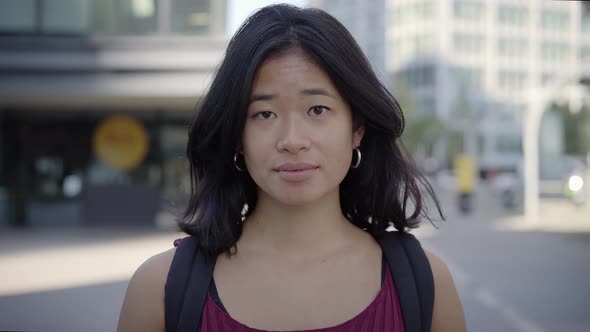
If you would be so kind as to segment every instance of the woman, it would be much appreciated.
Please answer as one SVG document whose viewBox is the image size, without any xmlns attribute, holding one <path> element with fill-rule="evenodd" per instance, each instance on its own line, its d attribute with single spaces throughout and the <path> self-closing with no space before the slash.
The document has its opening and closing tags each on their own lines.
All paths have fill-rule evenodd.
<svg viewBox="0 0 590 332">
<path fill-rule="evenodd" d="M 345 331 L 357 326 L 376 331 L 402 331 L 403 327 L 399 314 L 379 314 L 382 305 L 399 313 L 396 289 L 377 239 L 391 225 L 401 232 L 417 227 L 420 217 L 427 217 L 420 189 L 425 188 L 439 207 L 430 187 L 404 158 L 398 145 L 404 125 L 401 109 L 395 100 L 379 82 L 359 47 L 344 27 L 324 11 L 281 5 L 264 7 L 247 19 L 230 42 L 224 59 L 199 109 L 190 129 L 187 151 L 193 183 L 191 200 L 180 226 L 187 233 L 198 239 L 201 251 L 215 261 L 210 289 L 201 316 L 200 331 L 232 330 L 237 331 Z M 164 331 L 164 290 L 175 248 L 149 259 L 139 268 L 130 281 L 119 322 L 119 331 Z M 462 308 L 450 273 L 442 260 L 427 251 L 435 286 L 431 331 L 465 331 L 465 324 Z"/>
</svg>

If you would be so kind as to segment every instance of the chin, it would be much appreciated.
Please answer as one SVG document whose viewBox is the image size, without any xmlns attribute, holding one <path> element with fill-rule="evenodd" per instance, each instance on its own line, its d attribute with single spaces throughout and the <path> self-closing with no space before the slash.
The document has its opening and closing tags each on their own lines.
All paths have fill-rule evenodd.
<svg viewBox="0 0 590 332">
<path fill-rule="evenodd" d="M 267 193 L 267 196 L 273 200 L 280 202 L 282 204 L 290 206 L 302 206 L 310 204 L 316 202 L 326 195 L 327 192 L 316 190 L 306 190 L 302 188 L 296 189 L 288 189 L 280 188 Z"/>
<path fill-rule="evenodd" d="M 298 196 L 300 197 L 287 196 L 289 197 L 280 197 L 274 198 L 279 202 L 284 205 L 293 206 L 304 206 L 316 201 L 316 200 L 308 198 L 309 197 L 304 197 Z"/>
</svg>

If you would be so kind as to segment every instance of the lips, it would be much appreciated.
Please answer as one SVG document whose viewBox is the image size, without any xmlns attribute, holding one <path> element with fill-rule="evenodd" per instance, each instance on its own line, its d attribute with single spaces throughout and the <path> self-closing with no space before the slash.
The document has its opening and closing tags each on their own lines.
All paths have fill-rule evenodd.
<svg viewBox="0 0 590 332">
<path fill-rule="evenodd" d="M 280 178 L 286 181 L 291 182 L 298 182 L 303 181 L 307 179 L 320 167 L 315 165 L 307 163 L 285 163 L 276 168 L 275 167 L 275 171 L 279 174 Z"/>
<path fill-rule="evenodd" d="M 288 172 L 301 171 L 313 169 L 319 167 L 312 164 L 299 162 L 297 163 L 285 163 L 280 165 L 280 166 L 274 169 L 277 171 L 284 171 Z"/>
</svg>

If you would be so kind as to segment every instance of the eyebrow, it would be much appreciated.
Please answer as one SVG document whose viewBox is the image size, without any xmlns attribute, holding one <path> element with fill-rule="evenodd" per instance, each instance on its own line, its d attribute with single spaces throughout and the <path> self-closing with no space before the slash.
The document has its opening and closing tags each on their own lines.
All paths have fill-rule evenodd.
<svg viewBox="0 0 590 332">
<path fill-rule="evenodd" d="M 305 89 L 301 91 L 301 94 L 308 95 L 322 95 L 327 96 L 333 98 L 335 98 L 335 96 L 326 90 L 321 88 L 314 88 L 310 89 Z"/>
<path fill-rule="evenodd" d="M 300 94 L 305 95 L 321 95 L 333 98 L 336 98 L 333 94 L 322 88 L 312 88 L 308 89 L 304 89 L 300 91 Z M 252 103 L 258 101 L 267 101 L 276 98 L 276 94 L 253 94 L 250 99 L 250 103 Z"/>
</svg>

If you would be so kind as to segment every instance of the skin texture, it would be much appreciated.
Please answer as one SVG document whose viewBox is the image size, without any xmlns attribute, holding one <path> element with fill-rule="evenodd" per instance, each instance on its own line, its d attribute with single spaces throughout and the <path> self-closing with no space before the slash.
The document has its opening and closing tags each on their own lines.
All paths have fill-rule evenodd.
<svg viewBox="0 0 590 332">
<path fill-rule="evenodd" d="M 222 302 L 233 318 L 250 327 L 269 330 L 301 330 L 334 326 L 354 317 L 371 303 L 381 288 L 381 248 L 370 235 L 348 222 L 340 210 L 339 185 L 349 170 L 353 148 L 361 144 L 365 128 L 354 131 L 350 109 L 325 72 L 300 51 L 295 49 L 265 61 L 258 70 L 254 83 L 241 146 L 247 170 L 258 186 L 259 198 L 255 209 L 245 222 L 243 232 L 237 244 L 238 251 L 234 256 L 222 255 L 218 257 L 213 276 Z M 119 331 L 164 331 L 164 286 L 174 249 L 146 260 L 131 279 L 119 320 Z M 435 279 L 435 303 L 432 331 L 465 331 L 463 312 L 451 275 L 441 259 L 427 251 Z M 276 170 L 287 162 L 305 162 L 315 167 L 304 179 L 294 180 Z"/>
<path fill-rule="evenodd" d="M 117 331 L 164 331 L 164 287 L 167 273 L 174 255 L 175 248 L 156 255 L 144 262 L 131 279 L 120 315 Z M 444 262 L 434 254 L 425 250 L 433 271 L 435 282 L 435 300 L 431 332 L 439 332 L 466 331 L 464 315 L 461 304 L 450 273 Z"/>
<path fill-rule="evenodd" d="M 336 196 L 341 182 L 349 170 L 353 148 L 359 146 L 363 133 L 363 128 L 353 134 L 352 127 L 352 115 L 348 105 L 324 72 L 300 52 L 294 52 L 266 61 L 259 70 L 255 80 L 243 136 L 243 149 L 246 165 L 251 176 L 259 187 L 259 204 L 265 204 L 270 200 L 282 205 L 301 206 L 324 199 L 328 195 Z M 309 181 L 299 182 L 290 182 L 283 180 L 275 169 L 284 162 L 306 162 L 319 167 Z"/>
<path fill-rule="evenodd" d="M 466 324 L 462 305 L 459 297 L 451 274 L 447 266 L 443 260 L 428 250 L 424 250 L 432 268 L 435 286 L 435 298 L 431 328 L 431 332 L 437 332 L 466 331 Z"/>
<path fill-rule="evenodd" d="M 119 318 L 117 331 L 144 331 L 148 332 L 155 331 L 161 332 L 165 331 L 164 316 L 164 290 L 167 274 L 171 264 L 176 249 L 172 249 L 154 256 L 145 261 L 136 271 L 130 280 L 122 307 Z"/>
</svg>

